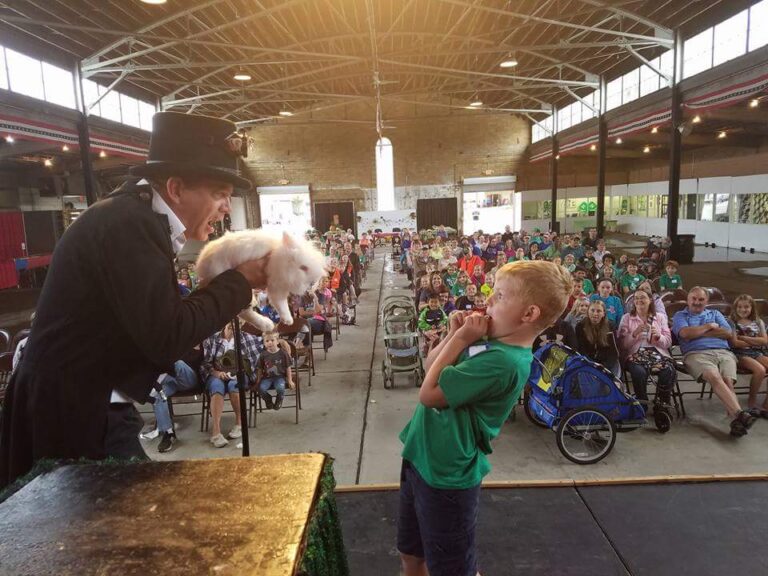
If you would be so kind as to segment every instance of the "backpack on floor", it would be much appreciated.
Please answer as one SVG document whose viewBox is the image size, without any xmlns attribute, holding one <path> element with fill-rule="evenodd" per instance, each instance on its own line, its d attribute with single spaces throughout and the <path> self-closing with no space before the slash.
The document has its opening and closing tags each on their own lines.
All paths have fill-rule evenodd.
<svg viewBox="0 0 768 576">
<path fill-rule="evenodd" d="M 343 325 L 354 325 L 356 321 L 356 307 L 343 305 L 342 308 L 342 312 L 340 320 Z"/>
</svg>

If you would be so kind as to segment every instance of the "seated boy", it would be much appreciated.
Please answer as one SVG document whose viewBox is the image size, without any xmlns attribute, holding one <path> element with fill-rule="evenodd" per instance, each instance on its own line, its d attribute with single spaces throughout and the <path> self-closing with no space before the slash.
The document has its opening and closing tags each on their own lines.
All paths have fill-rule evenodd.
<svg viewBox="0 0 768 576">
<path fill-rule="evenodd" d="M 487 307 L 487 302 L 486 295 L 481 292 L 478 292 L 475 297 L 474 302 L 473 311 L 485 314 Z"/>
<path fill-rule="evenodd" d="M 586 277 L 587 272 L 585 268 L 581 266 L 577 266 L 572 274 L 575 280 L 582 280 L 582 289 L 585 295 L 589 296 L 595 292 L 594 286 L 591 280 Z"/>
<path fill-rule="evenodd" d="M 268 409 L 278 410 L 282 407 L 286 384 L 291 389 L 295 388 L 292 376 L 291 361 L 289 354 L 283 349 L 279 347 L 279 336 L 277 332 L 268 332 L 263 335 L 265 350 L 259 357 L 258 372 L 260 379 L 258 383 L 259 394 Z M 274 389 L 276 393 L 274 403 L 268 390 Z"/>
<path fill-rule="evenodd" d="M 433 293 L 428 297 L 427 306 L 420 314 L 418 322 L 418 327 L 424 337 L 424 347 L 426 352 L 432 349 L 440 340 L 440 339 L 447 330 L 448 320 L 447 315 L 440 306 L 440 299 L 437 294 Z"/>
<path fill-rule="evenodd" d="M 450 313 L 456 310 L 450 291 L 444 290 L 439 294 L 441 306 L 446 315 L 450 315 Z"/>
<path fill-rule="evenodd" d="M 465 294 L 457 299 L 455 305 L 457 310 L 462 311 L 471 311 L 474 307 L 475 298 L 478 292 L 477 287 L 473 284 L 468 284 L 466 288 Z"/>
<path fill-rule="evenodd" d="M 447 269 L 447 270 L 443 276 L 443 281 L 446 286 L 451 290 L 456 283 L 458 275 L 458 271 L 457 267 L 455 263 L 449 263 Z"/>
<path fill-rule="evenodd" d="M 626 296 L 635 291 L 645 279 L 643 275 L 638 273 L 638 265 L 636 260 L 631 259 L 626 262 L 626 273 L 621 276 L 620 283 L 623 295 Z"/>
<path fill-rule="evenodd" d="M 681 277 L 677 272 L 679 267 L 678 262 L 674 260 L 668 260 L 665 265 L 665 273 L 661 275 L 659 282 L 660 291 L 673 291 L 678 288 L 682 289 L 683 285 Z"/>
<path fill-rule="evenodd" d="M 476 264 L 473 271 L 469 278 L 470 282 L 479 288 L 485 283 L 484 265 Z"/>
<path fill-rule="evenodd" d="M 529 375 L 532 358 L 531 347 L 536 337 L 562 313 L 572 288 L 570 276 L 561 267 L 545 261 L 528 261 L 507 264 L 498 271 L 494 293 L 488 301 L 487 315 L 455 313 L 451 316 L 448 334 L 426 359 L 427 372 L 419 393 L 419 403 L 410 422 L 400 434 L 403 445 L 397 544 L 405 575 L 456 576 L 475 576 L 478 570 L 475 535 L 481 480 L 491 469 L 486 455 L 491 453 L 490 441 L 495 438 L 517 402 Z"/>
</svg>

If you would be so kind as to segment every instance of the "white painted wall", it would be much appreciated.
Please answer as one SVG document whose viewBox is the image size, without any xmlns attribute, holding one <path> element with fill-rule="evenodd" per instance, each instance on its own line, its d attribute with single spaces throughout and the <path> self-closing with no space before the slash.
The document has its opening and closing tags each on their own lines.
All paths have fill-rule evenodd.
<svg viewBox="0 0 768 576">
<path fill-rule="evenodd" d="M 695 234 L 697 244 L 714 243 L 720 246 L 738 249 L 743 246 L 761 252 L 768 252 L 768 224 L 757 225 L 753 224 L 727 223 L 681 219 L 678 223 L 678 234 Z M 768 174 L 728 177 L 720 177 L 680 180 L 680 195 L 693 194 L 745 194 L 768 193 Z M 631 216 L 607 216 L 607 219 L 617 219 L 620 231 L 648 236 L 666 234 L 666 219 Z M 655 182 L 614 185 L 606 187 L 607 205 L 609 197 L 652 195 L 668 195 L 668 181 Z M 596 196 L 596 189 L 592 187 L 558 189 L 558 199 Z M 522 202 L 549 200 L 551 193 L 550 189 L 522 191 Z M 546 229 L 549 225 L 549 220 L 525 220 L 522 224 L 525 229 L 529 230 L 535 227 Z M 561 223 L 561 230 L 565 224 L 565 232 L 572 232 L 568 229 L 569 219 Z"/>
</svg>

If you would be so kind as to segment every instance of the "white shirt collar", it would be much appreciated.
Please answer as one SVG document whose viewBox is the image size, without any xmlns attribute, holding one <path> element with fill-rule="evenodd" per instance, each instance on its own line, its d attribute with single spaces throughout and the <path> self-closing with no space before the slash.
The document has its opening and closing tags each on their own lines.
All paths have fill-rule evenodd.
<svg viewBox="0 0 768 576">
<path fill-rule="evenodd" d="M 153 190 L 152 209 L 154 213 L 165 215 L 168 219 L 170 230 L 170 238 L 175 255 L 179 253 L 183 247 L 186 241 L 185 233 L 186 229 L 182 222 L 165 201 L 160 194 Z"/>
</svg>

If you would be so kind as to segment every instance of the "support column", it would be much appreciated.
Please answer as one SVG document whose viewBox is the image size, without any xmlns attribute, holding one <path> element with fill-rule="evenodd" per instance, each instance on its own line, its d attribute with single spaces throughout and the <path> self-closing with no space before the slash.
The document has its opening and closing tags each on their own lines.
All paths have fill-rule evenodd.
<svg viewBox="0 0 768 576">
<path fill-rule="evenodd" d="M 605 182 L 607 155 L 608 130 L 605 118 L 605 109 L 606 85 L 605 78 L 601 75 L 600 82 L 600 113 L 598 119 L 598 142 L 597 146 L 598 156 L 597 208 L 596 226 L 599 239 L 604 237 L 605 227 Z"/>
<path fill-rule="evenodd" d="M 550 229 L 559 233 L 557 218 L 558 181 L 559 147 L 556 134 L 553 134 L 552 139 L 552 145 L 551 168 L 550 174 L 552 187 L 551 192 L 551 218 Z"/>
<path fill-rule="evenodd" d="M 98 200 L 94 184 L 92 160 L 90 154 L 90 138 L 87 105 L 85 101 L 82 85 L 82 78 L 79 64 L 75 66 L 74 77 L 76 98 L 78 106 L 79 116 L 77 123 L 78 135 L 78 144 L 80 153 L 81 167 L 84 183 L 84 187 L 87 204 L 89 207 Z"/>
<path fill-rule="evenodd" d="M 680 193 L 681 155 L 682 137 L 680 129 L 683 125 L 682 96 L 679 83 L 682 77 L 682 36 L 679 30 L 675 30 L 674 61 L 671 104 L 670 153 L 668 198 L 667 211 L 667 235 L 671 240 L 670 255 L 672 259 L 680 260 L 680 241 L 678 233 Z"/>
</svg>

